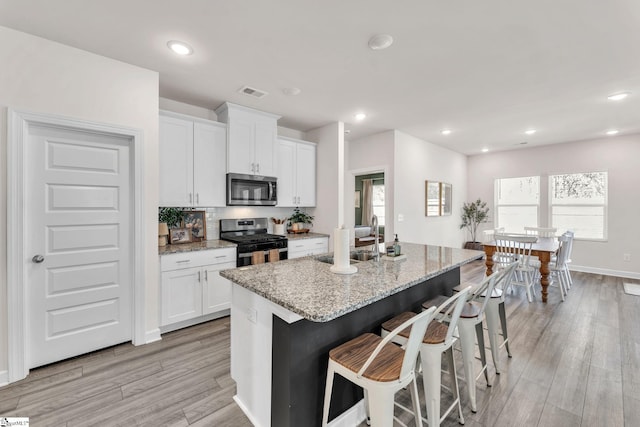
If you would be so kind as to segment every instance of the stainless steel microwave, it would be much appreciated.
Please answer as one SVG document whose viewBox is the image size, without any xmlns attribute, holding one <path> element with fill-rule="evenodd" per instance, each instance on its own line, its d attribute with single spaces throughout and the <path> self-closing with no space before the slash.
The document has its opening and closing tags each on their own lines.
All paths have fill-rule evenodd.
<svg viewBox="0 0 640 427">
<path fill-rule="evenodd" d="M 277 177 L 272 177 L 231 173 L 227 173 L 227 187 L 226 191 L 227 197 L 226 206 L 275 206 L 277 203 Z"/>
</svg>

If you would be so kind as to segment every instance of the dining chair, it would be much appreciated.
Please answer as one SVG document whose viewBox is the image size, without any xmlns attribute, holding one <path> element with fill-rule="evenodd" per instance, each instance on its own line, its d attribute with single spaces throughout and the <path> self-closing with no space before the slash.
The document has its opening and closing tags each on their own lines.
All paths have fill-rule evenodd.
<svg viewBox="0 0 640 427">
<path fill-rule="evenodd" d="M 519 262 L 508 286 L 511 290 L 515 286 L 524 286 L 529 303 L 533 301 L 533 295 L 535 294 L 534 279 L 536 277 L 537 265 L 532 265 L 531 251 L 533 243 L 537 242 L 538 237 L 519 234 L 498 234 L 495 236 L 496 248 L 496 252 L 500 254 L 496 260 L 494 257 L 494 263 L 500 269 L 506 268 L 515 261 Z"/>
<path fill-rule="evenodd" d="M 550 276 L 553 280 L 550 286 L 556 286 L 560 288 L 562 301 L 565 301 L 565 297 L 568 293 L 569 285 L 569 277 L 567 271 L 566 263 L 569 247 L 570 237 L 565 234 L 558 237 L 559 247 L 556 253 L 555 265 L 554 263 L 549 266 Z"/>
<path fill-rule="evenodd" d="M 436 306 L 431 308 L 405 321 L 383 338 L 371 333 L 363 334 L 330 350 L 327 372 L 323 410 L 322 426 L 327 427 L 334 376 L 339 375 L 364 389 L 366 411 L 372 427 L 389 427 L 393 425 L 394 415 L 395 393 L 409 385 L 411 395 L 416 426 L 422 426 L 422 418 L 416 380 L 415 367 L 422 340 L 429 325 L 435 314 Z M 393 343 L 393 338 L 410 326 L 411 330 L 405 346 L 401 347 Z"/>
</svg>

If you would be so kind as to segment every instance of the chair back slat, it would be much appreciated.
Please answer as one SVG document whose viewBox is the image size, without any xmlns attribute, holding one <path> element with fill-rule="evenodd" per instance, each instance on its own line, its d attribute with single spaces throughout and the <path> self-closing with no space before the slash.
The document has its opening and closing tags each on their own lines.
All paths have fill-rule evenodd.
<svg viewBox="0 0 640 427">
<path fill-rule="evenodd" d="M 570 238 L 564 234 L 558 237 L 559 247 L 556 253 L 556 268 L 564 268 L 568 258 L 568 253 L 570 246 Z"/>
<path fill-rule="evenodd" d="M 446 346 L 453 338 L 453 334 L 456 327 L 465 303 L 467 302 L 468 296 L 471 291 L 472 287 L 468 286 L 461 291 L 454 293 L 454 295 L 441 304 L 436 310 L 436 316 L 439 316 L 440 321 L 446 321 L 448 324 L 448 328 L 444 343 Z"/>
<path fill-rule="evenodd" d="M 524 227 L 525 233 L 527 235 L 542 237 L 556 237 L 557 228 L 551 227 Z"/>
<path fill-rule="evenodd" d="M 434 316 L 437 308 L 434 306 L 409 319 L 393 330 L 379 343 L 357 374 L 360 378 L 366 370 L 375 359 L 383 348 L 393 340 L 400 332 L 411 326 L 411 331 L 404 349 L 404 356 L 400 374 L 399 381 L 403 380 L 413 371 L 420 347 L 427 328 Z"/>
<path fill-rule="evenodd" d="M 514 261 L 518 261 L 520 263 L 519 267 L 528 268 L 530 264 L 532 245 L 539 239 L 535 236 L 532 236 L 512 234 L 497 234 L 495 237 L 497 257 L 498 262 L 504 266 L 510 264 Z"/>
</svg>

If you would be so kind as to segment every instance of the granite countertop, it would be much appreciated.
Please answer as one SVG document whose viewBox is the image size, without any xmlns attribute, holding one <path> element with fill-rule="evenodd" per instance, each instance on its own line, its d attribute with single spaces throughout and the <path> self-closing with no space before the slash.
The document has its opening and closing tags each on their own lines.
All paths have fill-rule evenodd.
<svg viewBox="0 0 640 427">
<path fill-rule="evenodd" d="M 330 271 L 331 264 L 321 262 L 314 257 L 309 257 L 224 270 L 219 274 L 235 283 L 309 320 L 317 322 L 326 322 L 408 288 L 440 274 L 482 257 L 485 253 L 480 251 L 402 243 L 402 253 L 406 255 L 406 259 L 394 261 L 366 261 L 353 264 L 358 268 L 358 272 L 350 275 L 335 274 Z"/>
<path fill-rule="evenodd" d="M 214 249 L 235 248 L 237 244 L 222 240 L 205 240 L 207 241 L 171 245 L 169 244 L 163 247 L 159 246 L 158 249 L 159 256 L 170 254 Z"/>
<path fill-rule="evenodd" d="M 308 239 L 326 237 L 326 238 L 331 237 L 327 234 L 317 233 L 311 232 L 307 232 L 309 233 L 300 233 L 296 234 L 290 233 L 292 234 L 286 234 L 286 236 L 289 240 L 293 240 Z"/>
</svg>

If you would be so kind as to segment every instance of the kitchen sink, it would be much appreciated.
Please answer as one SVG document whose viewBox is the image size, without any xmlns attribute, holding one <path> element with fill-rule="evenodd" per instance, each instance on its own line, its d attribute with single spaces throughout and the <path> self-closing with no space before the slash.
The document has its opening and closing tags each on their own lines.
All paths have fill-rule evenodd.
<svg viewBox="0 0 640 427">
<path fill-rule="evenodd" d="M 321 262 L 329 264 L 333 264 L 334 260 L 333 255 L 321 255 L 314 258 L 314 259 Z M 352 259 L 350 259 L 350 264 L 358 263 L 358 260 Z"/>
</svg>

